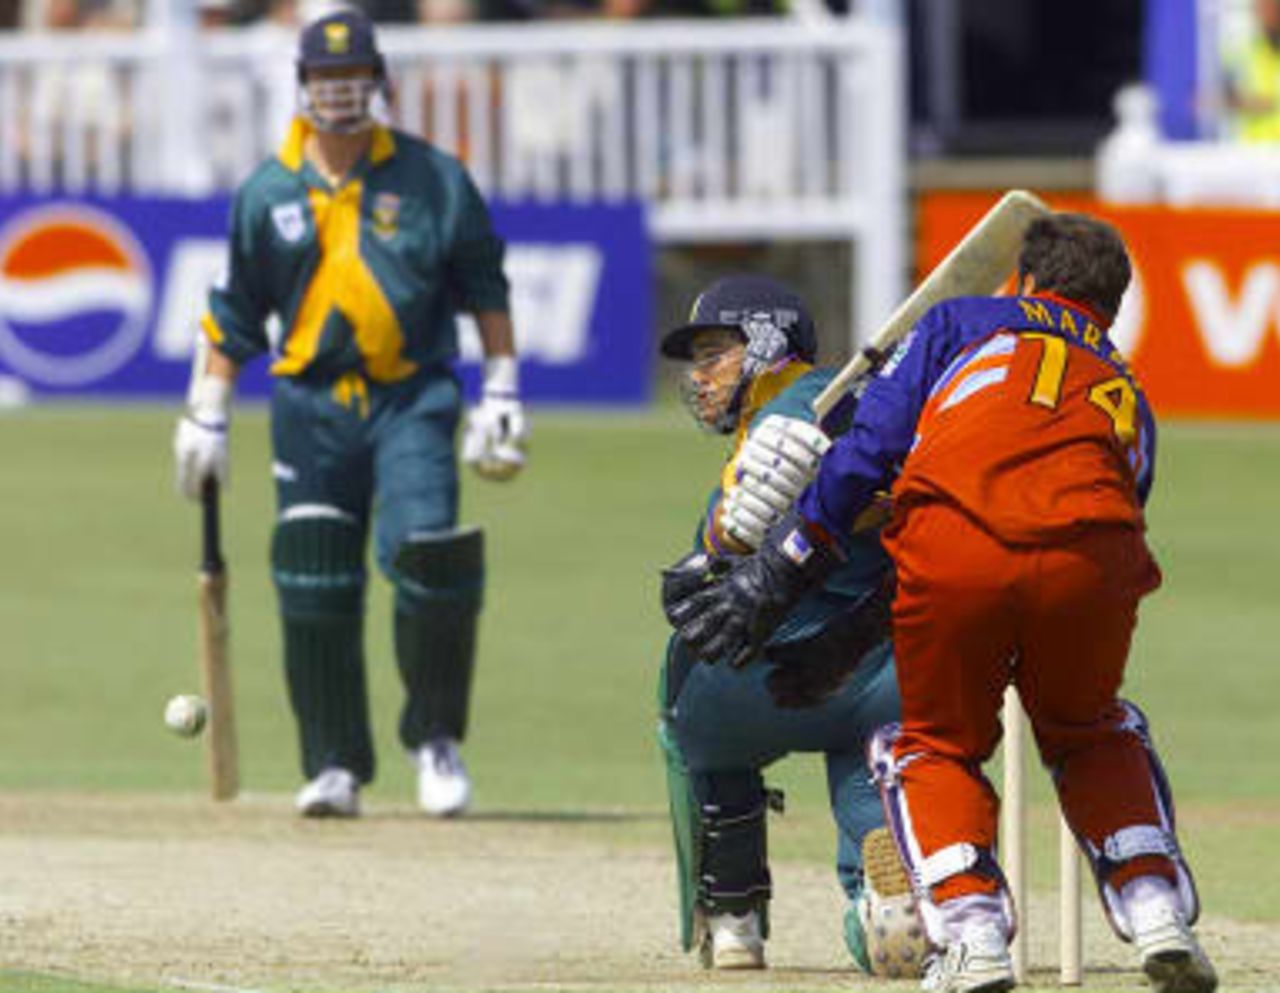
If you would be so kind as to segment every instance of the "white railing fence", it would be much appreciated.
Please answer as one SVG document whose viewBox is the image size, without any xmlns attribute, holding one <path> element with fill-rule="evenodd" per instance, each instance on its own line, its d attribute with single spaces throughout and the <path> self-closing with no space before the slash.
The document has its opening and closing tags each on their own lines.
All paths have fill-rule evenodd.
<svg viewBox="0 0 1280 993">
<path fill-rule="evenodd" d="M 393 99 L 386 113 L 400 125 L 463 157 L 482 189 L 503 198 L 587 202 L 639 199 L 648 203 L 654 238 L 670 242 L 752 239 L 847 239 L 855 243 L 856 327 L 867 333 L 900 298 L 903 278 L 905 111 L 901 27 L 881 19 L 857 18 L 820 24 L 779 21 L 544 24 L 447 28 L 384 27 L 378 35 L 389 62 Z M 115 37 L 21 35 L 0 40 L 0 191 L 199 194 L 231 188 L 277 146 L 294 104 L 293 35 L 262 27 L 203 36 L 171 28 Z"/>
</svg>

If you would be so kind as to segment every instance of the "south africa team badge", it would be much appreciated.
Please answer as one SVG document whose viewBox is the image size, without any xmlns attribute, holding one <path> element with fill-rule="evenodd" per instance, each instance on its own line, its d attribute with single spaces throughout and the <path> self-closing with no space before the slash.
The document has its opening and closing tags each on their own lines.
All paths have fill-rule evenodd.
<svg viewBox="0 0 1280 993">
<path fill-rule="evenodd" d="M 272 221 L 278 233 L 283 240 L 289 243 L 296 243 L 302 240 L 306 233 L 306 221 L 301 202 L 294 201 L 274 206 L 271 212 Z"/>
<path fill-rule="evenodd" d="M 401 201 L 400 196 L 390 193 L 380 193 L 375 196 L 372 209 L 373 231 L 381 239 L 388 240 L 394 237 L 398 231 L 398 218 Z"/>
</svg>

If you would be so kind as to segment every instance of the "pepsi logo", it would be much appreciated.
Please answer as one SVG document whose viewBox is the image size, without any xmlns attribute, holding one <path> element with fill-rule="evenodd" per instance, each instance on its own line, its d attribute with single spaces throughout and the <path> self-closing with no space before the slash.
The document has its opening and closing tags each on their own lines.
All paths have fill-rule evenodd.
<svg viewBox="0 0 1280 993">
<path fill-rule="evenodd" d="M 55 387 L 81 386 L 102 379 L 128 363 L 146 339 L 154 285 L 151 267 L 143 250 L 130 231 L 112 216 L 81 203 L 60 203 L 20 211 L 0 229 L 0 361 L 30 381 Z"/>
</svg>

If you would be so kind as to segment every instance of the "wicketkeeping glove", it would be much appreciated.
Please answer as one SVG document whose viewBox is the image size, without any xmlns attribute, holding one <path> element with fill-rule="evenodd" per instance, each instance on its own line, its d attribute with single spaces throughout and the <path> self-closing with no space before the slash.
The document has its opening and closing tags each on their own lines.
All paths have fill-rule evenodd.
<svg viewBox="0 0 1280 993">
<path fill-rule="evenodd" d="M 231 384 L 222 378 L 206 375 L 192 388 L 189 408 L 178 421 L 173 440 L 177 489 L 189 499 L 198 501 L 205 478 L 212 477 L 225 486 L 229 476 L 228 430 Z"/>
<path fill-rule="evenodd" d="M 706 663 L 727 660 L 731 666 L 740 667 L 752 659 L 795 603 L 807 592 L 821 584 L 840 559 L 840 553 L 824 534 L 793 512 L 767 534 L 757 553 L 735 560 L 723 580 L 672 605 L 667 614 L 692 652 Z"/>
<path fill-rule="evenodd" d="M 735 483 L 726 490 L 719 521 L 723 532 L 747 548 L 758 549 L 766 531 L 784 516 L 800 493 L 814 478 L 823 455 L 832 443 L 820 428 L 806 421 L 775 414 L 767 417 L 748 435 L 737 458 Z"/>
<path fill-rule="evenodd" d="M 661 602 L 664 613 L 673 627 L 679 628 L 679 605 L 685 603 L 695 594 L 705 590 L 719 580 L 731 568 L 726 558 L 714 556 L 702 551 L 694 551 L 661 572 Z"/>
<path fill-rule="evenodd" d="M 506 480 L 512 478 L 524 467 L 526 459 L 525 447 L 528 436 L 528 426 L 518 394 L 518 366 L 514 356 L 497 356 L 486 359 L 482 399 L 468 414 L 462 447 L 462 461 L 469 465 L 483 478 L 491 480 Z"/>
</svg>

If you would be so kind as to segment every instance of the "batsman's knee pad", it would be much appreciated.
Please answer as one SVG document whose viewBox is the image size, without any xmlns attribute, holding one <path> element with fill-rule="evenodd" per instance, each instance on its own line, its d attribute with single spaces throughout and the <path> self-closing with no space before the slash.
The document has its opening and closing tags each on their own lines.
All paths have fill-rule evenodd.
<svg viewBox="0 0 1280 993">
<path fill-rule="evenodd" d="M 362 645 L 364 591 L 366 580 L 364 558 L 365 534 L 362 524 L 335 508 L 316 505 L 293 506 L 277 523 L 272 541 L 272 571 L 282 614 L 286 676 L 291 704 L 298 720 L 304 773 L 309 779 L 335 764 L 353 772 L 364 782 L 374 773 L 373 746 L 368 724 Z"/>
<path fill-rule="evenodd" d="M 478 616 L 482 603 L 484 579 L 483 536 L 479 529 L 416 533 L 398 547 L 392 564 L 396 587 L 395 638 L 397 661 L 408 698 L 400 722 L 400 738 L 405 747 L 413 750 L 432 737 L 445 736 L 460 740 L 465 734 L 473 669 Z"/>
<path fill-rule="evenodd" d="M 477 528 L 433 532 L 415 532 L 399 545 L 392 559 L 393 578 L 396 586 L 397 612 L 410 613 L 428 606 L 446 603 L 474 612 L 479 610 L 483 600 L 484 574 L 483 532 Z"/>
<path fill-rule="evenodd" d="M 362 612 L 366 580 L 364 527 L 353 518 L 334 507 L 292 507 L 276 524 L 272 542 L 272 575 L 279 594 L 282 615 L 288 617 L 323 617 L 358 615 Z"/>
<path fill-rule="evenodd" d="M 1137 858 L 1152 856 L 1167 858 L 1174 868 L 1179 899 L 1187 924 L 1195 924 L 1200 910 L 1198 894 L 1190 868 L 1181 851 L 1176 834 L 1176 814 L 1172 792 L 1162 764 L 1154 747 L 1145 714 L 1132 702 L 1120 701 L 1126 715 L 1121 728 L 1139 739 L 1147 756 L 1152 789 L 1156 802 L 1160 823 L 1125 826 L 1095 845 L 1086 838 L 1078 839 L 1090 863 L 1109 922 L 1121 940 L 1132 941 L 1133 933 L 1117 889 L 1110 881 L 1116 869 L 1125 863 Z"/>
<path fill-rule="evenodd" d="M 929 941 L 936 947 L 944 947 L 949 943 L 950 935 L 942 910 L 933 898 L 933 888 L 956 875 L 969 874 L 985 877 L 996 884 L 1002 916 L 1010 940 L 1017 932 L 1017 918 L 1007 883 L 994 852 L 984 847 L 964 842 L 949 845 L 926 856 L 918 841 L 901 781 L 901 770 L 921 757 L 918 753 L 895 757 L 895 746 L 901 732 L 900 724 L 892 723 L 877 729 L 868 739 L 867 762 L 884 804 L 886 823 L 911 882 Z"/>
</svg>

